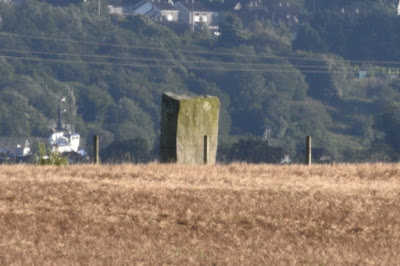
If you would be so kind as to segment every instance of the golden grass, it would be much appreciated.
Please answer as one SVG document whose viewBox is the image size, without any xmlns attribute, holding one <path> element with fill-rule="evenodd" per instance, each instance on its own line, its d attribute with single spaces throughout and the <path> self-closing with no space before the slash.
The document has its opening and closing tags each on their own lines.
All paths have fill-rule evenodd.
<svg viewBox="0 0 400 266">
<path fill-rule="evenodd" d="M 123 165 L 51 167 L 25 166 L 0 166 L 0 265 L 46 265 L 105 264 L 124 265 L 133 264 L 156 265 L 163 264 L 272 265 L 303 264 L 318 265 L 351 265 L 355 264 L 400 265 L 400 164 L 386 164 L 303 166 L 282 166 L 238 164 L 209 166 L 150 165 Z"/>
</svg>

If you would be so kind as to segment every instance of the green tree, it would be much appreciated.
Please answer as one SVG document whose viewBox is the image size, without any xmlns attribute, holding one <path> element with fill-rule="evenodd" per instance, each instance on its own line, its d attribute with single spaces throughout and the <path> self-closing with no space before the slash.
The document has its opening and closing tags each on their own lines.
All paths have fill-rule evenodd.
<svg viewBox="0 0 400 266">
<path fill-rule="evenodd" d="M 120 141 L 128 139 L 142 138 L 146 140 L 151 146 L 154 142 L 156 137 L 153 122 L 151 118 L 147 113 L 143 111 L 139 105 L 135 102 L 127 98 L 122 98 L 118 103 L 116 111 L 113 115 L 112 122 L 110 121 L 109 125 L 109 129 L 114 132 L 116 140 Z"/>
<path fill-rule="evenodd" d="M 290 52 L 291 48 L 291 44 L 290 35 L 288 31 L 281 33 L 278 32 L 278 29 L 270 25 L 264 25 L 260 22 L 255 22 L 253 28 L 253 33 L 249 39 L 249 43 L 251 43 L 256 49 L 256 50 L 261 52 L 266 51 L 273 51 L 276 53 Z"/>
<path fill-rule="evenodd" d="M 220 36 L 218 40 L 219 45 L 223 46 L 224 47 L 233 47 L 242 44 L 247 38 L 241 21 L 239 17 L 236 15 L 232 13 L 226 13 L 223 17 L 221 22 L 220 23 L 219 27 L 221 35 Z"/>
<path fill-rule="evenodd" d="M 328 51 L 328 47 L 327 43 L 323 40 L 318 32 L 312 27 L 308 24 L 305 24 L 299 31 L 296 39 L 293 43 L 293 47 L 297 50 L 302 50 L 316 52 L 323 53 Z"/>
<path fill-rule="evenodd" d="M 389 145 L 392 147 L 398 152 L 400 152 L 400 139 L 399 135 L 400 129 L 400 104 L 397 102 L 391 102 L 386 104 L 382 112 L 378 114 L 375 120 L 375 128 L 385 133 L 384 142 Z"/>
<path fill-rule="evenodd" d="M 264 78 L 262 74 L 255 72 L 233 71 L 227 73 L 223 89 L 229 93 L 231 101 L 231 106 L 235 109 L 245 109 L 251 107 L 256 108 L 260 108 L 263 101 L 268 94 L 268 90 L 265 86 L 265 82 Z M 248 104 L 251 103 L 251 106 Z"/>
<path fill-rule="evenodd" d="M 77 102 L 78 107 L 78 111 L 86 121 L 95 122 L 101 125 L 107 118 L 108 113 L 111 108 L 115 108 L 115 104 L 113 99 L 107 92 L 96 86 L 86 86 L 82 85 L 77 86 L 77 90 L 79 91 L 79 96 Z"/>
<path fill-rule="evenodd" d="M 4 58 L 0 58 L 0 78 L 1 76 L 0 83 L 0 87 L 7 85 L 9 83 L 14 80 L 15 74 L 15 70 L 13 66 L 7 62 Z"/>
</svg>

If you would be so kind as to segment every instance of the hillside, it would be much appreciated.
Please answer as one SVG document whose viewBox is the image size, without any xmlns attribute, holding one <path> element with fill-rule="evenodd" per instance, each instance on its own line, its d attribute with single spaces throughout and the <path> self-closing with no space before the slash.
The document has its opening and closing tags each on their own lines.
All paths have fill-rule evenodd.
<svg viewBox="0 0 400 266">
<path fill-rule="evenodd" d="M 0 262 L 5 265 L 16 264 L 64 265 L 87 264 L 163 264 L 186 265 L 201 264 L 248 265 L 273 264 L 396 265 L 400 262 L 400 237 L 398 214 L 400 210 L 400 166 L 396 164 L 337 165 L 308 167 L 296 165 L 284 167 L 280 166 L 235 164 L 211 166 L 145 165 L 46 167 L 22 166 L 1 166 L 0 172 Z"/>
<path fill-rule="evenodd" d="M 400 91 L 397 43 L 400 21 L 389 1 L 349 1 L 343 14 L 338 1 L 320 2 L 316 7 L 310 6 L 310 1 L 298 1 L 287 7 L 271 4 L 279 13 L 299 17 L 298 25 L 292 28 L 286 20 L 270 19 L 270 12 L 262 21 L 249 11 L 221 11 L 220 36 L 213 35 L 206 27 L 192 33 L 189 28 L 179 32 L 169 25 L 155 22 L 144 16 L 97 15 L 97 3 L 87 2 L 59 6 L 36 0 L 22 1 L 21 6 L 0 2 L 0 137 L 35 138 L 47 138 L 55 122 L 57 100 L 65 96 L 68 100 L 68 115 L 66 119 L 86 141 L 89 153 L 93 134 L 100 135 L 101 148 L 128 146 L 141 151 L 142 157 L 134 160 L 156 160 L 160 123 L 160 101 L 163 92 L 170 91 L 180 94 L 208 94 L 218 96 L 221 102 L 219 141 L 221 158 L 239 159 L 231 154 L 243 154 L 255 147 L 236 150 L 242 139 L 259 146 L 266 141 L 269 146 L 281 148 L 300 162 L 305 136 L 312 135 L 316 147 L 323 148 L 335 156 L 336 161 L 394 161 L 398 159 L 400 148 L 397 140 Z M 356 16 L 352 10 L 357 7 L 360 11 Z M 377 8 L 373 13 L 369 7 Z"/>
</svg>

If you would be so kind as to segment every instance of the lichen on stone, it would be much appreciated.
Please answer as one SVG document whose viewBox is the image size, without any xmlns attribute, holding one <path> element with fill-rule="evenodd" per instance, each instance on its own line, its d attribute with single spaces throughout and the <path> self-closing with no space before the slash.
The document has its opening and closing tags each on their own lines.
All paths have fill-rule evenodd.
<svg viewBox="0 0 400 266">
<path fill-rule="evenodd" d="M 204 143 L 204 136 L 208 136 L 207 164 L 215 164 L 218 141 L 218 128 L 220 103 L 217 97 L 205 95 L 203 96 L 194 96 L 178 95 L 168 92 L 163 94 L 162 99 L 161 129 L 160 144 L 160 156 L 161 162 L 175 162 L 185 164 L 202 164 L 205 162 L 204 153 L 205 148 Z"/>
</svg>

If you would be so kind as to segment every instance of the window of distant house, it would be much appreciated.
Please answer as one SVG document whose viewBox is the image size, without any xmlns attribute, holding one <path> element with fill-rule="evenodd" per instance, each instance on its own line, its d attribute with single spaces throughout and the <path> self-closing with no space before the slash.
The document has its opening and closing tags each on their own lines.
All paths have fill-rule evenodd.
<svg viewBox="0 0 400 266">
<path fill-rule="evenodd" d="M 201 19 L 202 22 L 207 22 L 207 16 L 202 16 Z"/>
<path fill-rule="evenodd" d="M 172 21 L 173 17 L 172 14 L 168 14 L 167 16 L 167 20 L 170 21 Z"/>
<path fill-rule="evenodd" d="M 197 17 L 195 14 L 194 18 L 194 22 L 199 22 L 200 20 L 200 16 L 197 15 Z"/>
</svg>

